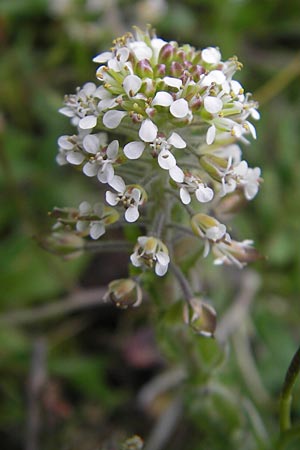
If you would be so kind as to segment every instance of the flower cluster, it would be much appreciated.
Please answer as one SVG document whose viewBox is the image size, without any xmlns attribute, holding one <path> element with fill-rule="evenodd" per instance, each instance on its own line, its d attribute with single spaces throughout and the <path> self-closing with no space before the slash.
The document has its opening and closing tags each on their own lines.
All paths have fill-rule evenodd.
<svg viewBox="0 0 300 450">
<path fill-rule="evenodd" d="M 257 104 L 233 76 L 242 66 L 235 56 L 223 62 L 220 50 L 214 47 L 197 50 L 188 44 L 180 45 L 176 41 L 169 42 L 157 37 L 151 28 L 146 32 L 136 29 L 134 34 L 129 33 L 115 40 L 112 48 L 95 57 L 97 82 L 88 82 L 71 95 L 67 95 L 60 112 L 69 118 L 78 131 L 75 135 L 59 137 L 58 164 L 76 166 L 88 177 L 96 177 L 100 184 L 107 187 L 103 197 L 109 206 L 100 205 L 91 206 L 85 201 L 75 210 L 64 210 L 58 219 L 58 226 L 72 226 L 78 235 L 98 239 L 104 234 L 106 225 L 118 220 L 120 209 L 125 210 L 125 223 L 140 220 L 144 235 L 139 237 L 130 259 L 133 265 L 144 269 L 153 268 L 157 275 L 163 276 L 167 271 L 170 260 L 169 251 L 162 238 L 170 245 L 173 237 L 171 223 L 177 222 L 179 216 L 181 230 L 193 231 L 196 238 L 203 242 L 205 256 L 211 251 L 215 256 L 215 264 L 234 264 L 241 267 L 258 256 L 250 241 L 237 242 L 232 239 L 225 225 L 218 221 L 218 205 L 234 193 L 248 201 L 253 199 L 259 190 L 261 175 L 259 167 L 251 168 L 243 158 L 239 143 L 249 144 L 249 140 L 257 138 L 252 119 L 259 119 Z M 179 207 L 186 212 L 175 217 Z"/>
</svg>

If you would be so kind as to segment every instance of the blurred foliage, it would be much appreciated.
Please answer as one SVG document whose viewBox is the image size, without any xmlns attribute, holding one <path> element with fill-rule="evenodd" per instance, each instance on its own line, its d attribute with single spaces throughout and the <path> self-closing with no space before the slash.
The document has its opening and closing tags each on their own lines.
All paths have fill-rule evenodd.
<svg viewBox="0 0 300 450">
<path fill-rule="evenodd" d="M 0 431 L 3 448 L 14 450 L 24 448 L 30 413 L 28 404 L 30 372 L 36 340 L 41 336 L 47 341 L 46 387 L 41 400 L 40 450 L 114 448 L 132 434 L 138 433 L 146 442 L 152 428 L 175 397 L 181 395 L 183 403 L 180 419 L 163 448 L 175 450 L 228 449 L 274 449 L 278 431 L 278 400 L 285 372 L 300 340 L 300 275 L 299 145 L 300 141 L 300 10 L 297 0 L 265 0 L 188 0 L 184 2 L 173 0 L 2 0 L 0 4 L 0 38 L 1 54 L 0 77 L 0 231 L 2 242 L 0 257 L 1 312 L 0 347 Z M 126 275 L 125 259 L 106 256 L 84 257 L 66 262 L 40 249 L 35 238 L 51 227 L 47 213 L 54 206 L 76 206 L 89 195 L 98 196 L 97 187 L 91 192 L 90 184 L 79 174 L 55 165 L 56 139 L 70 130 L 67 121 L 57 113 L 64 95 L 88 80 L 94 80 L 93 55 L 109 47 L 112 39 L 126 31 L 134 24 L 144 27 L 146 23 L 152 23 L 160 36 L 201 47 L 217 44 L 226 58 L 236 53 L 245 66 L 240 75 L 243 83 L 261 104 L 262 119 L 258 124 L 258 140 L 246 154 L 251 166 L 260 165 L 263 170 L 264 184 L 258 197 L 240 216 L 236 233 L 254 239 L 257 247 L 267 258 L 254 266 L 261 284 L 249 312 L 224 346 L 191 334 L 181 322 L 181 306 L 169 304 L 175 288 L 166 280 L 149 287 L 156 301 L 152 304 L 146 303 L 137 310 L 120 312 L 109 306 L 92 308 L 56 319 L 22 325 L 7 321 L 7 312 L 51 303 L 81 286 L 87 288 L 103 286 L 114 278 Z M 241 276 L 239 272 L 211 267 L 211 261 L 202 262 L 192 270 L 196 288 L 199 275 L 206 280 L 201 290 L 212 298 L 220 320 L 236 297 Z M 162 373 L 176 367 L 185 367 L 187 374 L 185 380 L 163 392 L 145 408 L 137 407 L 136 394 Z M 294 392 L 293 421 L 300 420 L 300 385 Z M 300 448 L 296 440 L 287 449 Z"/>
</svg>

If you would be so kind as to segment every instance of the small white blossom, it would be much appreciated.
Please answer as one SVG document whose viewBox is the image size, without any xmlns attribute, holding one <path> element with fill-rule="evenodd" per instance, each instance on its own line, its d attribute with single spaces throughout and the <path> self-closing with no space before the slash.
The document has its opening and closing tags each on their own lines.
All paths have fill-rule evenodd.
<svg viewBox="0 0 300 450">
<path fill-rule="evenodd" d="M 170 261 L 168 249 L 162 241 L 158 239 L 153 237 L 142 236 L 138 238 L 138 242 L 135 248 L 134 252 L 130 257 L 132 264 L 137 267 L 145 266 L 152 268 L 155 264 L 155 273 L 159 276 L 163 276 L 167 272 L 169 263 Z"/>
<path fill-rule="evenodd" d="M 193 175 L 194 174 L 187 173 L 184 177 L 184 182 L 180 186 L 180 197 L 183 204 L 189 204 L 191 201 L 191 194 L 195 194 L 197 200 L 201 203 L 206 203 L 212 200 L 214 195 L 214 191 L 199 179 L 200 178 Z"/>
<path fill-rule="evenodd" d="M 120 202 L 124 207 L 126 209 L 125 214 L 125 218 L 127 222 L 134 222 L 138 219 L 139 215 L 138 207 L 144 203 L 145 199 L 144 200 L 142 189 L 137 186 L 133 185 L 126 186 L 126 185 L 122 178 L 116 175 L 109 184 L 118 192 L 106 191 L 106 202 L 112 206 L 117 206 Z"/>
<path fill-rule="evenodd" d="M 92 207 L 88 202 L 84 201 L 79 206 L 79 219 L 76 224 L 76 230 L 82 233 L 88 232 L 91 238 L 95 240 L 102 236 L 105 232 L 105 226 L 102 218 L 103 214 L 103 206 L 100 202 L 96 204 Z M 91 221 L 89 217 L 93 217 Z M 94 218 L 94 217 L 98 217 L 98 219 Z"/>
<path fill-rule="evenodd" d="M 103 183 L 107 183 L 111 181 L 114 175 L 114 169 L 113 165 L 116 161 L 118 155 L 119 143 L 117 140 L 112 141 L 105 150 L 102 146 L 103 145 L 99 139 L 98 135 L 87 135 L 83 140 L 83 147 L 85 151 L 89 154 L 89 159 L 83 167 L 83 173 L 88 176 L 92 177 L 97 175 L 98 180 Z"/>
</svg>

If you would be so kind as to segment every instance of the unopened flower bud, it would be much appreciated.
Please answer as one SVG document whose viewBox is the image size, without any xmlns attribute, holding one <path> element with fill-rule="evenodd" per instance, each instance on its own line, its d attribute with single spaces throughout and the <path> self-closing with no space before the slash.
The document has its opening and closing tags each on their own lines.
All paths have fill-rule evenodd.
<svg viewBox="0 0 300 450">
<path fill-rule="evenodd" d="M 216 312 L 213 307 L 198 298 L 192 298 L 189 302 L 189 304 L 185 304 L 183 312 L 184 322 L 188 325 L 198 334 L 208 337 L 213 337 L 216 327 L 217 322 L 216 317 Z"/>
<path fill-rule="evenodd" d="M 171 76 L 179 78 L 182 74 L 184 68 L 183 67 L 179 62 L 175 61 L 174 60 L 171 64 L 170 71 Z"/>
<path fill-rule="evenodd" d="M 214 155 L 202 155 L 199 161 L 201 165 L 211 178 L 217 180 L 215 181 L 221 182 L 224 175 L 226 171 L 228 165 L 228 161 L 224 158 L 219 157 Z"/>
<path fill-rule="evenodd" d="M 147 77 L 152 78 L 153 76 L 153 70 L 149 60 L 145 59 L 143 59 L 138 62 L 135 73 L 141 78 L 145 78 Z"/>
<path fill-rule="evenodd" d="M 235 190 L 235 191 L 221 198 L 217 206 L 218 216 L 224 215 L 228 215 L 236 213 L 244 206 L 247 202 L 243 193 L 242 190 Z"/>
<path fill-rule="evenodd" d="M 154 76 L 157 77 L 164 77 L 166 73 L 166 65 L 164 64 L 157 64 L 154 68 Z"/>
<path fill-rule="evenodd" d="M 140 287 L 133 279 L 127 278 L 129 279 L 120 279 L 112 281 L 108 286 L 108 291 L 107 295 L 112 302 L 118 307 L 124 309 L 131 307 L 135 307 L 140 305 L 142 301 L 142 292 Z"/>
<path fill-rule="evenodd" d="M 167 63 L 171 61 L 175 52 L 175 48 L 171 44 L 167 43 L 161 48 L 158 59 L 160 63 Z"/>
</svg>

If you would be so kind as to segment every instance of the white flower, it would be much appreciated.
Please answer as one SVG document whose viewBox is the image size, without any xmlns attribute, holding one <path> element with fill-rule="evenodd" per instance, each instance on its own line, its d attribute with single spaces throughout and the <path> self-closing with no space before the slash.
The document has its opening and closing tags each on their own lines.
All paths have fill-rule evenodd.
<svg viewBox="0 0 300 450">
<path fill-rule="evenodd" d="M 138 238 L 138 242 L 135 248 L 134 252 L 130 257 L 132 264 L 137 267 L 144 266 L 152 268 L 155 263 L 155 273 L 159 276 L 163 276 L 167 272 L 169 263 L 170 261 L 168 249 L 162 241 L 153 237 L 141 236 Z"/>
<path fill-rule="evenodd" d="M 103 148 L 103 144 L 101 141 L 101 133 L 99 140 L 99 135 L 90 135 L 86 136 L 83 140 L 83 147 L 85 151 L 89 154 L 89 159 L 83 167 L 83 173 L 88 176 L 92 177 L 97 175 L 98 180 L 103 183 L 110 182 L 113 178 L 114 174 L 114 170 L 113 165 L 116 161 L 118 155 L 119 143 L 117 140 L 112 141 L 107 147 L 108 148 Z"/>
<path fill-rule="evenodd" d="M 212 200 L 214 195 L 214 191 L 210 188 L 197 177 L 189 173 L 184 176 L 184 181 L 181 185 L 180 192 L 180 197 L 183 204 L 189 204 L 191 201 L 191 194 L 195 194 L 197 200 L 201 203 L 206 203 Z"/>
<path fill-rule="evenodd" d="M 81 129 L 85 130 L 94 128 L 96 126 L 99 113 L 97 106 L 99 101 L 99 89 L 94 83 L 88 82 L 82 88 L 78 88 L 76 94 L 65 97 L 65 106 L 58 111 L 68 117 L 72 119 L 72 124 L 79 127 Z"/>
<path fill-rule="evenodd" d="M 176 159 L 170 150 L 173 146 L 178 149 L 182 149 L 186 147 L 186 143 L 177 133 L 173 132 L 168 139 L 160 137 L 156 138 L 154 142 L 151 145 L 154 155 L 158 154 L 158 163 L 162 169 L 169 170 L 169 174 L 172 179 L 177 182 L 182 182 L 184 178 L 184 174 L 181 168 L 177 166 Z"/>
<path fill-rule="evenodd" d="M 83 131 L 76 135 L 70 136 L 66 135 L 62 136 L 58 139 L 59 152 L 56 159 L 59 165 L 64 165 L 68 163 L 74 165 L 81 165 L 85 159 L 85 155 L 83 150 L 82 145 L 83 140 L 87 133 Z"/>
<path fill-rule="evenodd" d="M 245 194 L 246 200 L 252 200 L 256 195 L 258 191 L 261 172 L 260 168 L 257 167 L 253 169 L 248 167 L 247 161 L 241 161 L 239 165 L 232 169 L 232 173 L 236 178 L 238 184 L 242 185 Z"/>
<path fill-rule="evenodd" d="M 101 203 L 97 203 L 92 207 L 88 202 L 84 201 L 79 206 L 79 219 L 76 224 L 76 230 L 82 233 L 88 232 L 91 238 L 95 240 L 102 236 L 105 232 L 105 228 L 102 217 L 103 215 L 103 206 Z M 94 219 L 95 216 L 99 218 L 100 220 Z M 89 217 L 93 217 L 91 221 Z"/>
<path fill-rule="evenodd" d="M 138 207 L 144 203 L 142 188 L 137 187 L 139 186 L 131 185 L 127 186 L 121 177 L 116 176 L 110 181 L 110 186 L 114 188 L 118 192 L 106 191 L 106 202 L 112 206 L 115 206 L 120 203 L 125 207 L 125 218 L 127 222 L 134 222 L 138 219 L 139 215 Z"/>
</svg>

